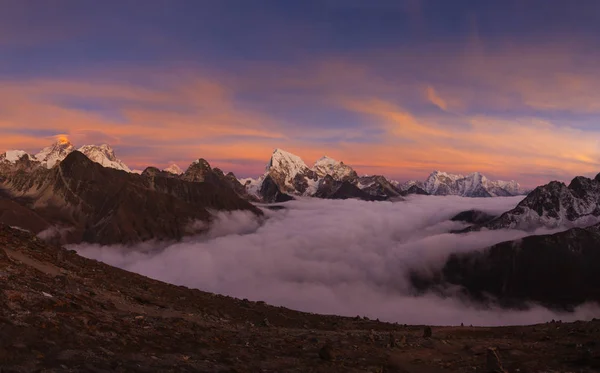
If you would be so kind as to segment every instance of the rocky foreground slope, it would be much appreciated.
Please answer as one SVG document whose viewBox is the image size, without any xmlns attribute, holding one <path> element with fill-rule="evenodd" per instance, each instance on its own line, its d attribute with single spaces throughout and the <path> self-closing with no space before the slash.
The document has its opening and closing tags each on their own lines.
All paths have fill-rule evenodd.
<svg viewBox="0 0 600 373">
<path fill-rule="evenodd" d="M 48 245 L 25 232 L 0 225 L 0 371 L 5 372 L 342 372 L 591 372 L 600 370 L 600 321 L 567 324 L 555 323 L 523 327 L 486 328 L 405 326 L 364 319 L 310 314 L 250 301 L 236 299 L 163 283 L 84 258 L 63 248 Z"/>
</svg>

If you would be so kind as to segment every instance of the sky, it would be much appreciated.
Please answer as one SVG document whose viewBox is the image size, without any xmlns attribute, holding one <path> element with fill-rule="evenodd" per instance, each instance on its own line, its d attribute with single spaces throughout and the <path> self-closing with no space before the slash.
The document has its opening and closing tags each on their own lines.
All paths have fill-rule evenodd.
<svg viewBox="0 0 600 373">
<path fill-rule="evenodd" d="M 284 149 L 302 157 L 309 166 L 324 154 L 345 162 L 362 174 L 381 174 L 397 180 L 424 179 L 434 170 L 465 174 L 478 171 L 492 178 L 517 180 L 526 187 L 581 175 L 594 176 L 600 168 L 600 1 L 506 0 L 380 0 L 263 1 L 227 0 L 105 0 L 0 0 L 0 149 L 38 150 L 65 134 L 75 145 L 109 143 L 130 167 L 141 169 L 150 165 L 164 167 L 173 162 L 185 167 L 199 157 L 242 178 L 261 174 L 274 148 Z"/>
</svg>

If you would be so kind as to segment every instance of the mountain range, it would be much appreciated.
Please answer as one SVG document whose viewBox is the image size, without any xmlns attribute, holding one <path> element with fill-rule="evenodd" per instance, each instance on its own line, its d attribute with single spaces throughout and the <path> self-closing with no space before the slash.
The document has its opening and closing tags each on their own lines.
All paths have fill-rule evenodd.
<svg viewBox="0 0 600 373">
<path fill-rule="evenodd" d="M 268 177 L 279 187 L 280 191 L 291 195 L 330 198 L 341 188 L 344 193 L 338 193 L 349 198 L 357 198 L 373 200 L 384 200 L 388 199 L 401 200 L 403 196 L 410 194 L 455 195 L 466 197 L 490 197 L 523 195 L 524 191 L 516 181 L 492 181 L 477 172 L 467 176 L 450 174 L 438 171 L 434 171 L 425 182 L 411 181 L 402 184 L 393 180 L 389 180 L 382 175 L 360 176 L 348 165 L 329 157 L 325 156 L 316 161 L 311 169 L 300 157 L 280 149 L 275 149 L 266 167 L 265 173 L 257 179 L 244 179 L 240 180 L 245 186 L 249 194 L 253 195 L 268 202 L 272 200 L 271 196 L 261 194 L 262 184 Z"/>
<path fill-rule="evenodd" d="M 509 181 L 494 181 L 490 180 L 479 172 L 475 172 L 466 176 L 455 174 L 451 174 L 439 171 L 434 171 L 424 182 L 416 181 L 409 181 L 400 185 L 400 189 L 407 190 L 415 185 L 431 195 L 456 195 L 466 197 L 488 197 L 513 196 L 525 194 L 525 190 L 521 188 L 520 184 L 513 180 Z"/>
<path fill-rule="evenodd" d="M 67 138 L 59 138 L 56 142 L 44 148 L 34 155 L 21 150 L 10 150 L 0 155 L 0 163 L 11 163 L 13 164 L 24 156 L 27 155 L 30 160 L 39 162 L 40 165 L 50 169 L 65 159 L 71 153 L 76 150 L 84 154 L 91 160 L 102 165 L 102 166 L 124 171 L 129 172 L 133 172 L 127 165 L 116 157 L 113 149 L 108 144 L 96 145 L 84 145 L 77 150 Z"/>
<path fill-rule="evenodd" d="M 255 201 L 270 202 L 288 200 L 296 196 L 303 196 L 325 198 L 356 198 L 366 200 L 401 200 L 403 196 L 410 194 L 455 195 L 466 197 L 490 197 L 519 195 L 525 193 L 516 181 L 493 181 L 476 172 L 467 176 L 450 174 L 435 170 L 424 182 L 410 181 L 402 184 L 381 175 L 359 176 L 351 166 L 327 156 L 318 159 L 312 167 L 308 167 L 304 161 L 298 156 L 280 149 L 275 149 L 266 167 L 265 173 L 256 179 L 248 178 L 239 180 L 243 188 L 236 184 L 237 193 Z M 76 149 L 66 138 L 60 138 L 53 144 L 32 155 L 20 150 L 10 150 L 0 155 L 0 164 L 13 164 L 25 155 L 32 161 L 50 169 L 62 161 L 65 157 Z M 100 145 L 85 145 L 77 149 L 91 160 L 103 166 L 132 173 L 140 174 L 144 171 L 131 170 L 124 162 L 117 158 L 113 149 L 107 144 Z M 183 175 L 184 171 L 177 164 L 172 164 L 163 170 L 174 175 Z"/>
</svg>

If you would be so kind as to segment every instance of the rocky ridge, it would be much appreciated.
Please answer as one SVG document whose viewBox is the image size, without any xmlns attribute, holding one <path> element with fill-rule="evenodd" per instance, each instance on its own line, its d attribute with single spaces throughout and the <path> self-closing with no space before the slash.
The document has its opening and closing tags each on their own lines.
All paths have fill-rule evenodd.
<svg viewBox="0 0 600 373">
<path fill-rule="evenodd" d="M 581 176 L 575 177 L 568 186 L 562 182 L 554 181 L 536 188 L 531 192 L 513 209 L 506 212 L 497 218 L 484 225 L 478 225 L 471 228 L 476 230 L 481 228 L 494 229 L 518 229 L 530 231 L 540 228 L 546 228 L 551 229 L 589 226 L 600 222 L 600 174 L 594 180 Z"/>
<path fill-rule="evenodd" d="M 25 171 L 17 169 L 3 173 L 0 182 L 4 195 L 54 227 L 61 243 L 89 242 L 105 244 L 126 244 L 153 239 L 164 240 L 178 240 L 185 235 L 197 233 L 206 228 L 206 224 L 213 218 L 210 210 L 222 211 L 245 210 L 260 216 L 261 211 L 242 198 L 213 172 L 208 164 L 196 164 L 188 169 L 186 179 L 151 168 L 139 175 L 101 166 L 78 151 L 73 151 L 62 161 L 52 168 L 38 167 Z M 40 234 L 39 229 L 25 224 L 24 228 Z"/>
</svg>

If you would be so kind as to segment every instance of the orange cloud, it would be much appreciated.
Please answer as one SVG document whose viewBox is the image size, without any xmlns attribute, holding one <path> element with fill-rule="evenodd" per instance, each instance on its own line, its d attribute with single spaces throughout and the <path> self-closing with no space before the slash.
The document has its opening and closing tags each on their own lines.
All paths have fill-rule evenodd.
<svg viewBox="0 0 600 373">
<path fill-rule="evenodd" d="M 107 136 L 119 139 L 129 136 L 156 141 L 198 140 L 221 136 L 237 136 L 283 138 L 269 117 L 258 113 L 237 109 L 229 91 L 220 85 L 207 81 L 196 79 L 161 90 L 153 90 L 127 85 L 51 81 L 29 82 L 7 84 L 0 87 L 0 108 L 2 112 L 0 119 L 0 129 L 10 130 L 16 128 L 39 129 L 52 129 L 69 134 L 100 130 Z M 70 107 L 53 101 L 53 97 L 66 97 L 79 100 L 83 99 L 98 102 L 105 100 L 111 100 L 110 110 L 117 113 L 123 119 L 116 119 L 103 113 Z"/>
<path fill-rule="evenodd" d="M 514 178 L 519 170 L 534 175 L 555 175 L 564 179 L 579 174 L 592 174 L 600 170 L 598 146 L 599 131 L 584 131 L 556 122 L 545 121 L 522 113 L 509 120 L 471 113 L 469 109 L 476 108 L 478 113 L 527 107 L 539 110 L 568 110 L 586 113 L 599 112 L 600 94 L 595 91 L 600 81 L 594 69 L 572 70 L 573 59 L 563 50 L 533 50 L 529 53 L 516 49 L 486 51 L 485 45 L 473 53 L 443 55 L 444 66 L 417 52 L 398 55 L 391 53 L 368 57 L 384 59 L 388 65 L 403 66 L 403 71 L 379 72 L 375 66 L 336 59 L 324 59 L 293 67 L 259 67 L 240 78 L 222 77 L 218 80 L 194 73 L 160 77 L 161 87 L 109 81 L 44 80 L 4 82 L 0 87 L 0 132 L 7 135 L 0 140 L 0 148 L 45 146 L 48 140 L 13 133 L 15 128 L 62 132 L 75 139 L 90 141 L 96 138 L 126 147 L 143 147 L 145 152 L 123 156 L 126 162 L 139 167 L 150 164 L 166 165 L 166 160 L 176 160 L 183 167 L 194 158 L 204 157 L 222 167 L 261 172 L 273 148 L 280 147 L 298 153 L 309 165 L 325 153 L 356 167 L 360 173 L 373 173 L 422 179 L 433 169 L 464 173 L 480 171 L 495 177 Z M 283 123 L 273 118 L 266 109 L 258 110 L 240 106 L 235 97 L 250 94 L 268 98 L 263 107 L 310 110 L 317 105 L 346 110 L 362 120 L 363 125 L 344 128 L 326 125 L 330 118 L 322 118 L 322 128 L 309 131 L 300 123 Z M 110 102 L 110 113 L 86 110 L 66 105 L 55 97 L 83 99 L 95 103 Z M 413 102 L 431 103 L 443 110 L 427 113 L 409 110 Z M 368 142 L 345 142 L 347 138 L 360 139 L 382 130 L 386 135 Z M 410 74 L 426 73 L 422 80 L 411 79 Z M 319 128 L 318 117 L 310 128 Z M 330 143 L 323 143 L 323 138 L 334 138 Z"/>
<path fill-rule="evenodd" d="M 470 126 L 453 126 L 445 129 L 435 119 L 429 118 L 420 119 L 391 104 L 375 100 L 368 100 L 361 103 L 354 103 L 344 107 L 379 118 L 381 125 L 389 134 L 386 142 L 381 144 L 353 145 L 352 154 L 369 154 L 370 163 L 387 167 L 401 166 L 405 169 L 417 169 L 423 172 L 435 169 L 440 169 L 456 172 L 467 173 L 478 171 L 501 176 L 509 176 L 516 169 L 528 170 L 571 177 L 577 174 L 592 174 L 600 171 L 600 149 L 599 145 L 600 131 L 584 131 L 566 126 L 558 126 L 551 123 L 531 118 L 523 118 L 515 121 L 484 117 L 464 117 L 463 120 Z"/>
<path fill-rule="evenodd" d="M 445 100 L 444 100 L 440 97 L 432 86 L 428 86 L 426 90 L 427 98 L 428 100 L 436 106 L 443 110 L 447 110 L 448 106 Z"/>
</svg>

